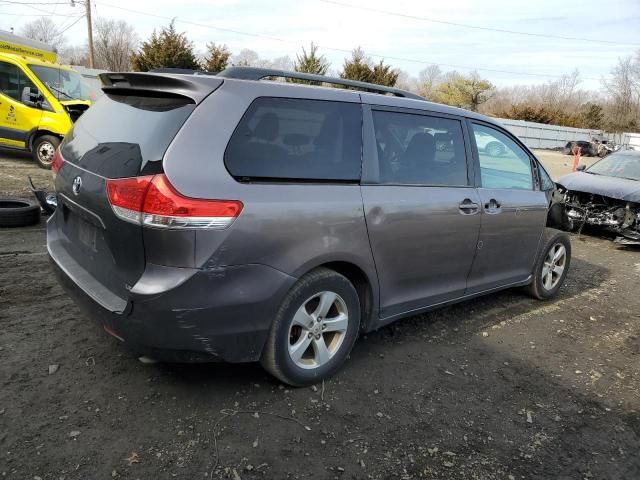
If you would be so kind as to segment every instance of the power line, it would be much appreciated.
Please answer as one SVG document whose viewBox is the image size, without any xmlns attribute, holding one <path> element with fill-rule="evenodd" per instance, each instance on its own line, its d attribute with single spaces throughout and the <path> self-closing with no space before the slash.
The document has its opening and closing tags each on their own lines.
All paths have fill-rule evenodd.
<svg viewBox="0 0 640 480">
<path fill-rule="evenodd" d="M 369 7 L 345 3 L 333 0 L 318 0 L 321 2 L 355 9 L 364 10 L 386 15 L 447 25 L 464 28 L 496 32 L 516 35 L 520 35 L 534 37 L 549 38 L 578 41 L 607 44 L 615 45 L 634 46 L 640 46 L 640 43 L 623 42 L 577 37 L 519 31 L 459 23 L 420 16 L 406 14 Z"/>
<path fill-rule="evenodd" d="M 196 22 L 185 20 L 181 20 L 175 17 L 170 17 L 137 10 L 114 5 L 103 2 L 98 2 L 103 6 L 117 9 L 145 16 L 158 18 L 185 24 L 251 37 L 271 40 L 294 45 L 301 46 L 302 42 L 290 40 L 264 34 L 252 33 Z M 562 75 L 524 72 L 468 66 L 469 65 L 450 64 L 420 59 L 415 59 L 367 52 L 368 55 L 379 58 L 429 65 L 433 64 L 450 68 L 457 68 L 469 70 L 475 70 L 496 73 L 502 73 L 527 76 L 549 78 L 562 78 Z M 322 45 L 317 46 L 326 50 L 350 54 L 352 50 L 333 47 Z M 588 78 L 582 79 L 598 81 L 600 79 Z"/>
<path fill-rule="evenodd" d="M 75 25 L 82 19 L 86 16 L 83 15 L 77 16 L 77 19 L 68 26 L 59 32 L 58 31 L 58 36 L 60 36 L 65 32 Z"/>
</svg>

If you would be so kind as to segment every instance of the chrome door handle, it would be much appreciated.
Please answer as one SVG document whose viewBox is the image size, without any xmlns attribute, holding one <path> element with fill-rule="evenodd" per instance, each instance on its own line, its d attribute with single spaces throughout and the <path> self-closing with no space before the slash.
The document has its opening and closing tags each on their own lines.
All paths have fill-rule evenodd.
<svg viewBox="0 0 640 480">
<path fill-rule="evenodd" d="M 501 212 L 501 205 L 497 200 L 492 198 L 486 204 L 485 202 L 484 208 L 485 212 L 489 213 L 490 214 L 497 214 Z"/>
<path fill-rule="evenodd" d="M 470 215 L 477 214 L 480 208 L 479 205 L 468 198 L 465 198 L 459 205 L 459 209 L 461 214 L 466 215 Z"/>
</svg>

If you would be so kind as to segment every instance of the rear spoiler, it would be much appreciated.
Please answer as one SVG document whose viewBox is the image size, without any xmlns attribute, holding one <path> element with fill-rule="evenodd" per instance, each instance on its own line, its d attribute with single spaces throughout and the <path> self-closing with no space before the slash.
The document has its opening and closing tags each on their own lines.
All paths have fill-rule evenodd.
<svg viewBox="0 0 640 480">
<path fill-rule="evenodd" d="M 178 96 L 189 98 L 195 103 L 199 103 L 223 83 L 223 79 L 212 76 L 148 73 L 103 73 L 98 75 L 102 83 L 102 89 L 105 93 L 131 95 Z"/>
</svg>

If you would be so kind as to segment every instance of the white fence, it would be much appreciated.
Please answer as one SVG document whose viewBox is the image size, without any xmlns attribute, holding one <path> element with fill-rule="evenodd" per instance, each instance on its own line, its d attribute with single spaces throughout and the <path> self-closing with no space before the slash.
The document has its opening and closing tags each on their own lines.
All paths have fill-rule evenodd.
<svg viewBox="0 0 640 480">
<path fill-rule="evenodd" d="M 519 120 L 505 119 L 498 118 L 497 120 L 501 123 L 509 130 L 520 138 L 529 148 L 544 149 L 551 149 L 559 147 L 564 147 L 568 141 L 582 140 L 587 141 L 606 138 L 606 134 L 601 130 L 584 129 L 544 124 Z"/>
</svg>

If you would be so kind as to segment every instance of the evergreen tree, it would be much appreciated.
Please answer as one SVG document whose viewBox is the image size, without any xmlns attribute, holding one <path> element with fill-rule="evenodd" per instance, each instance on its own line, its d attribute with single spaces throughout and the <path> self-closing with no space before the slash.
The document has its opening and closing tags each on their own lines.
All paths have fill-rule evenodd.
<svg viewBox="0 0 640 480">
<path fill-rule="evenodd" d="M 141 49 L 131 57 L 131 63 L 134 71 L 147 71 L 158 68 L 166 67 L 198 70 L 200 67 L 196 59 L 192 42 L 188 40 L 185 34 L 176 32 L 173 20 L 167 27 L 163 27 L 158 35 L 155 30 L 151 37 L 148 41 L 143 42 Z"/>
<path fill-rule="evenodd" d="M 207 54 L 204 60 L 204 69 L 210 72 L 219 72 L 227 68 L 231 57 L 231 53 L 227 46 L 222 44 L 217 46 L 215 43 L 207 43 Z"/>
<path fill-rule="evenodd" d="M 397 81 L 400 72 L 389 65 L 385 65 L 382 60 L 377 64 L 373 65 L 371 59 L 367 57 L 362 49 L 359 47 L 353 51 L 350 59 L 345 60 L 343 70 L 340 74 L 341 78 L 354 80 L 388 86 L 394 86 Z"/>
<path fill-rule="evenodd" d="M 304 47 L 302 47 L 302 55 L 296 55 L 296 60 L 294 63 L 294 71 L 299 72 L 321 75 L 325 75 L 329 68 L 330 64 L 323 55 L 317 55 L 318 48 L 312 41 L 309 52 L 306 51 Z"/>
<path fill-rule="evenodd" d="M 304 47 L 302 47 L 302 55 L 297 54 L 296 57 L 293 68 L 296 72 L 320 75 L 325 75 L 327 72 L 330 65 L 324 56 L 317 54 L 318 48 L 312 41 L 309 52 L 306 51 Z M 303 80 L 287 79 L 288 82 L 297 83 L 302 83 L 312 85 L 320 85 L 322 82 L 307 81 Z"/>
<path fill-rule="evenodd" d="M 373 72 L 370 66 L 371 61 L 365 54 L 361 47 L 359 47 L 353 50 L 351 58 L 344 61 L 343 70 L 340 74 L 340 78 L 347 79 L 366 82 L 371 82 L 373 78 Z"/>
<path fill-rule="evenodd" d="M 396 84 L 400 72 L 394 69 L 389 65 L 385 65 L 382 59 L 379 64 L 377 64 L 373 67 L 372 74 L 372 83 L 392 87 Z"/>
</svg>

